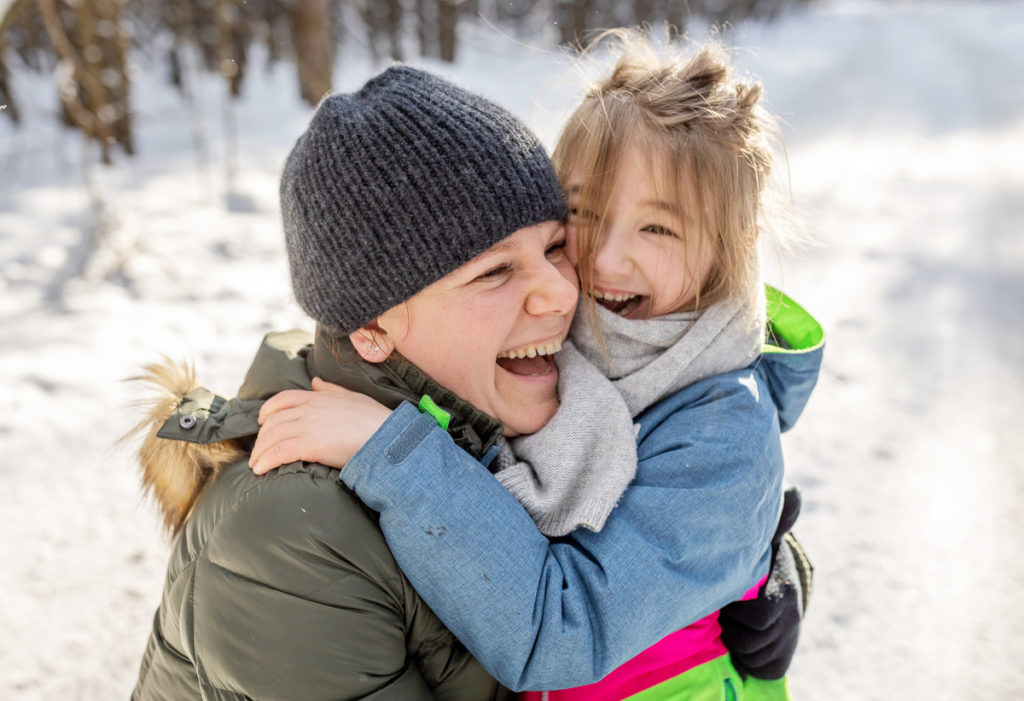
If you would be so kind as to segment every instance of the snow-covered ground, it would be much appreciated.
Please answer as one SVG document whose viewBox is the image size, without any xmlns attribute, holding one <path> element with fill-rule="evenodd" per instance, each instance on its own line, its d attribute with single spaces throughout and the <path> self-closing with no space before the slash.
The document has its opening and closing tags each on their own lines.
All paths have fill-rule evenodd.
<svg viewBox="0 0 1024 701">
<path fill-rule="evenodd" d="M 764 81 L 771 106 L 784 116 L 795 204 L 819 243 L 768 273 L 823 320 L 829 341 L 822 379 L 802 422 L 786 440 L 789 480 L 804 489 L 805 509 L 798 529 L 816 564 L 816 586 L 791 680 L 795 698 L 806 700 L 940 699 L 960 700 L 1024 698 L 1024 615 L 1016 598 L 1024 588 L 1022 436 L 1024 337 L 1024 3 L 887 3 L 857 1 L 825 3 L 767 26 L 738 26 L 739 61 Z M 0 562 L 0 699 L 126 698 L 132 686 L 161 586 L 168 547 L 152 505 L 141 499 L 131 455 L 110 447 L 131 422 L 130 389 L 121 380 L 162 353 L 193 356 L 206 386 L 231 393 L 265 330 L 307 324 L 290 297 L 275 200 L 279 166 L 310 114 L 298 101 L 289 66 L 252 70 L 243 99 L 232 108 L 238 131 L 234 185 L 226 187 L 223 88 L 217 81 L 201 80 L 194 112 L 166 87 L 163 77 L 144 66 L 135 90 L 140 154 L 91 175 L 106 209 L 98 216 L 82 184 L 81 141 L 55 126 L 52 87 L 36 75 L 15 76 L 26 125 L 0 124 L 0 382 L 6 402 L 0 420 Z M 575 74 L 558 54 L 482 26 L 466 29 L 457 65 L 424 64 L 494 98 L 528 119 L 549 143 L 576 91 Z M 348 50 L 339 62 L 338 89 L 353 89 L 378 69 Z"/>
</svg>

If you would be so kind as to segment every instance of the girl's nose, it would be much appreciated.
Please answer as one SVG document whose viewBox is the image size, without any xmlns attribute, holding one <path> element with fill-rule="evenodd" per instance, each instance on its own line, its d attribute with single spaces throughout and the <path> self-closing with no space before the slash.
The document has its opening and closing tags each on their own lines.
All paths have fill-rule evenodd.
<svg viewBox="0 0 1024 701">
<path fill-rule="evenodd" d="M 598 249 L 594 261 L 594 270 L 599 276 L 612 278 L 630 273 L 631 262 L 628 253 L 628 244 L 626 237 L 612 229 L 607 229 L 598 244 Z"/>
</svg>

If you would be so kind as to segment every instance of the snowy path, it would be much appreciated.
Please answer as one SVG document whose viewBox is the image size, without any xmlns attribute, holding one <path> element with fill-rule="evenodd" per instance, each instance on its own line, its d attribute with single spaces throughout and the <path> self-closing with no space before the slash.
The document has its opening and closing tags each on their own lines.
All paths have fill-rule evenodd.
<svg viewBox="0 0 1024 701">
<path fill-rule="evenodd" d="M 786 135 L 796 204 L 820 245 L 784 261 L 783 272 L 769 274 L 822 319 L 829 335 L 825 372 L 805 417 L 786 442 L 790 481 L 803 487 L 806 506 L 798 531 L 817 565 L 817 584 L 791 683 L 798 701 L 953 700 L 1024 698 L 1024 616 L 1014 597 L 1024 588 L 1022 438 L 1024 320 L 1024 3 L 905 3 L 839 2 L 762 27 L 739 27 L 743 63 L 763 79 L 771 103 L 788 121 Z M 0 416 L 0 520 L 14 528 L 0 544 L 0 699 L 125 698 L 131 688 L 163 576 L 167 548 L 150 505 L 140 501 L 130 457 L 107 448 L 129 424 L 122 378 L 163 352 L 193 355 L 207 385 L 230 393 L 264 330 L 305 324 L 289 298 L 276 210 L 276 179 L 280 161 L 309 114 L 293 100 L 290 76 L 281 67 L 249 90 L 239 109 L 241 132 L 238 190 L 226 209 L 220 170 L 219 86 L 205 85 L 205 121 L 213 166 L 197 170 L 186 108 L 156 80 L 139 86 L 141 156 L 99 180 L 119 225 L 97 256 L 76 262 L 89 203 L 79 187 L 78 141 L 50 126 L 48 94 L 34 77 L 20 80 L 25 109 L 40 116 L 19 132 L 0 119 L 0 378 L 9 403 Z M 524 49 L 481 30 L 468 37 L 462 60 L 449 74 L 514 108 L 551 140 L 559 106 L 544 102 L 572 77 L 558 58 Z M 363 62 L 346 59 L 342 90 L 356 86 L 373 70 Z M 81 262 L 86 274 L 54 285 Z"/>
</svg>

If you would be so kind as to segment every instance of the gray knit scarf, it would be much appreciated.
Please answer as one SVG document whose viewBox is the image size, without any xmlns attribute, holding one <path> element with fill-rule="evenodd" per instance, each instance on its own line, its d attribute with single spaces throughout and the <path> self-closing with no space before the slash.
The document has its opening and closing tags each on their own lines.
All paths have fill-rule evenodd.
<svg viewBox="0 0 1024 701">
<path fill-rule="evenodd" d="M 746 305 L 727 299 L 699 312 L 679 312 L 645 320 L 627 320 L 597 305 L 597 313 L 607 358 L 582 307 L 577 312 L 569 338 L 558 355 L 560 407 L 550 422 L 538 432 L 504 441 L 496 463 L 496 477 L 521 502 L 543 533 L 550 537 L 566 535 L 580 526 L 598 532 L 637 471 L 636 437 L 639 425 L 634 426 L 633 417 L 660 400 L 700 380 L 745 367 L 761 353 L 764 339 L 765 303 L 763 292 L 756 298 L 753 314 Z"/>
</svg>

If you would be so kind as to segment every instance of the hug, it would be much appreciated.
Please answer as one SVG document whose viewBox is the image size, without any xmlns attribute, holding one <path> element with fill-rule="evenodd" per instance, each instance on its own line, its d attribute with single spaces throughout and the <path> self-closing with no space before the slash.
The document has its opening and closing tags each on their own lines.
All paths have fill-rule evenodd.
<svg viewBox="0 0 1024 701">
<path fill-rule="evenodd" d="M 764 205 L 776 150 L 775 123 L 763 106 L 761 85 L 738 78 L 720 47 L 704 45 L 691 55 L 662 57 L 637 36 L 624 33 L 619 61 L 571 115 L 551 157 L 526 126 L 504 109 L 435 75 L 406 66 L 390 67 L 353 93 L 325 97 L 286 161 L 281 180 L 281 209 L 293 291 L 317 330 L 272 333 L 263 340 L 234 398 L 203 389 L 187 367 L 151 365 L 145 378 L 162 389 L 141 429 L 143 478 L 160 503 L 174 540 L 163 593 L 133 699 L 789 699 L 785 678 L 810 590 L 810 563 L 789 530 L 800 507 L 795 493 L 784 494 L 780 434 L 796 422 L 816 382 L 823 349 L 822 328 L 798 304 L 761 281 L 757 240 L 769 227 Z"/>
</svg>

